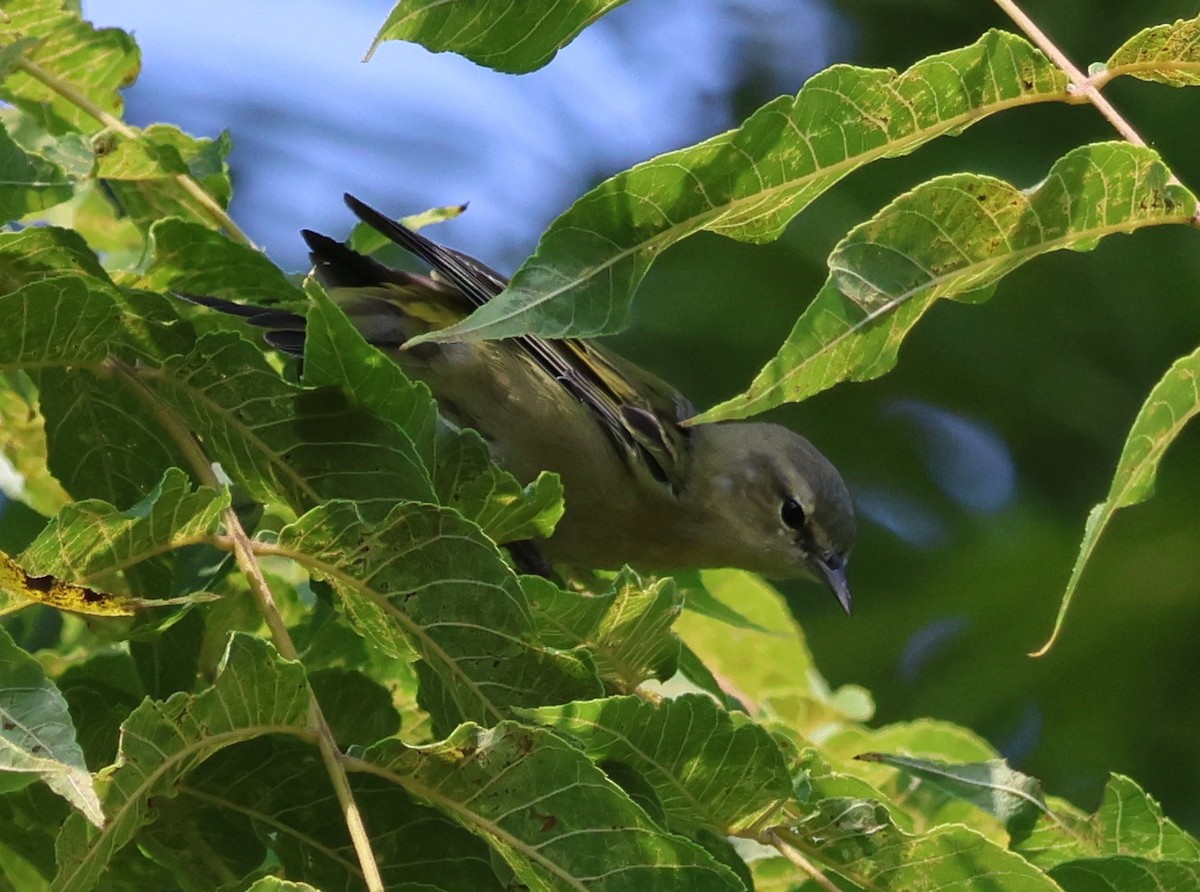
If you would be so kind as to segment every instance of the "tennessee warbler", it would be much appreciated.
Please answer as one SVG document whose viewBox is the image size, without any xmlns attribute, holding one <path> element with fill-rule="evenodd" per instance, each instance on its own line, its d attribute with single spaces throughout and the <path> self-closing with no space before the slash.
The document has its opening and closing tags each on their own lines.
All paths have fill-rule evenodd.
<svg viewBox="0 0 1200 892">
<path fill-rule="evenodd" d="M 646 571 L 735 566 L 776 578 L 803 576 L 825 581 L 848 613 L 851 603 L 844 567 L 856 532 L 849 492 L 836 468 L 802 436 L 775 424 L 746 422 L 683 425 L 696 409 L 674 387 L 595 343 L 576 339 L 549 340 L 529 335 L 494 341 L 405 344 L 413 336 L 453 324 L 501 292 L 507 280 L 475 259 L 436 244 L 346 194 L 346 203 L 360 219 L 432 267 L 431 277 L 392 269 L 326 236 L 303 230 L 318 278 L 367 341 L 384 350 L 411 377 L 429 384 L 444 418 L 454 425 L 474 428 L 488 441 L 496 462 L 526 483 L 544 469 L 561 475 L 567 508 L 551 538 L 537 545 L 549 559 L 585 568 L 617 568 L 624 564 Z M 283 351 L 302 355 L 305 319 L 297 314 L 206 297 L 180 296 L 241 317 L 268 330 L 267 341 Z"/>
</svg>

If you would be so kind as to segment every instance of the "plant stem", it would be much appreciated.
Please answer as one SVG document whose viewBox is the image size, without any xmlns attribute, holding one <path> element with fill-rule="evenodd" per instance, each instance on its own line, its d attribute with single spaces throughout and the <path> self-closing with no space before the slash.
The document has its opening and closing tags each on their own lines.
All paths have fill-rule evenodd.
<svg viewBox="0 0 1200 892">
<path fill-rule="evenodd" d="M 338 747 L 313 691 L 309 688 L 309 724 L 316 736 L 319 750 L 338 799 L 368 888 L 372 892 L 384 892 L 385 888 L 360 811 L 354 798 Z M 253 545 L 234 509 L 229 506 L 222 515 L 227 536 L 239 568 L 246 576 L 277 651 L 287 660 L 298 661 L 298 653 L 256 558 Z M 210 462 L 187 425 L 154 395 L 139 378 L 138 370 L 113 357 L 106 362 L 106 369 L 118 376 L 141 400 L 180 448 L 202 484 L 215 487 L 219 484 Z"/>
<path fill-rule="evenodd" d="M 819 886 L 829 892 L 840 892 L 837 886 L 814 864 L 799 851 L 787 843 L 773 830 L 768 830 L 760 838 L 763 843 L 777 849 L 783 856 L 801 870 Z"/>
<path fill-rule="evenodd" d="M 99 106 L 68 82 L 47 71 L 36 63 L 23 56 L 16 60 L 15 67 L 60 95 L 105 126 L 129 139 L 135 139 L 138 135 L 137 131 Z M 226 212 L 196 180 L 186 173 L 173 176 L 175 183 L 200 205 L 218 226 L 226 231 L 230 237 L 244 245 L 257 249 L 255 245 Z"/>
<path fill-rule="evenodd" d="M 1010 17 L 1038 48 L 1067 73 L 1080 100 L 1090 102 L 1107 119 L 1123 138 L 1135 145 L 1146 146 L 1146 142 L 1099 91 L 1096 84 L 1065 55 L 1057 46 L 1018 6 L 1015 0 L 995 0 L 996 4 Z"/>
</svg>

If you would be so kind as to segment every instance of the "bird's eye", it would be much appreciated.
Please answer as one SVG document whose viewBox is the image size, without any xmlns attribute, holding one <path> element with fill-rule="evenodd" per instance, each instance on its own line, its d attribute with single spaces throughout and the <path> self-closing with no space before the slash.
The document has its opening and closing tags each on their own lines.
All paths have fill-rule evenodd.
<svg viewBox="0 0 1200 892">
<path fill-rule="evenodd" d="M 794 530 L 802 530 L 806 521 L 806 515 L 804 510 L 799 501 L 789 496 L 782 504 L 780 512 L 781 518 L 785 525 Z"/>
</svg>

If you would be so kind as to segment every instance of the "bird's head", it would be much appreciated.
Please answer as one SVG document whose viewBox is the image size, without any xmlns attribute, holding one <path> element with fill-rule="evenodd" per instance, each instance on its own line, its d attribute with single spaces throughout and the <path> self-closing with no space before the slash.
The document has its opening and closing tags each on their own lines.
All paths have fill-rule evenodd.
<svg viewBox="0 0 1200 892">
<path fill-rule="evenodd" d="M 688 496 L 704 507 L 706 537 L 717 561 L 775 578 L 806 576 L 825 582 L 848 613 L 852 604 L 844 568 L 855 538 L 854 512 L 848 489 L 835 467 L 807 440 L 784 427 L 765 423 L 733 422 L 695 426 L 692 430 L 694 468 L 689 476 L 699 487 Z"/>
</svg>

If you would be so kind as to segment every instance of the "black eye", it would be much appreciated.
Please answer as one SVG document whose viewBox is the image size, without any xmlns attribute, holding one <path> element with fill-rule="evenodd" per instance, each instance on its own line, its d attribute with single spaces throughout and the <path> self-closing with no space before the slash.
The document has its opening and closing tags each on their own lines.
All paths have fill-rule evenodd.
<svg viewBox="0 0 1200 892">
<path fill-rule="evenodd" d="M 782 504 L 780 513 L 782 520 L 786 526 L 795 530 L 799 530 L 803 529 L 806 521 L 806 515 L 804 509 L 796 499 L 789 497 Z"/>
</svg>

